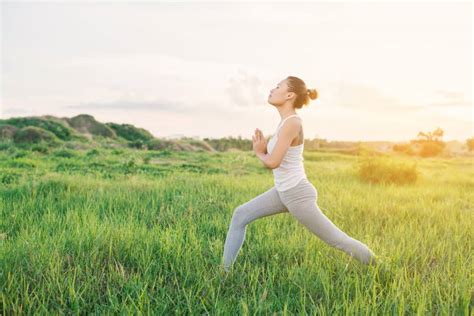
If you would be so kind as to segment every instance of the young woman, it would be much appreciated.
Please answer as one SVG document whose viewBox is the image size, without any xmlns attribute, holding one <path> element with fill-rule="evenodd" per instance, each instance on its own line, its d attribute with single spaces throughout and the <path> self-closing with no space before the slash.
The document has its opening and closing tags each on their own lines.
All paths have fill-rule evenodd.
<svg viewBox="0 0 474 316">
<path fill-rule="evenodd" d="M 253 150 L 266 167 L 272 169 L 274 180 L 274 186 L 251 200 L 235 208 L 225 241 L 222 266 L 227 273 L 236 258 L 245 238 L 246 226 L 256 219 L 280 213 L 288 212 L 314 234 L 331 246 L 341 250 L 365 264 L 375 264 L 376 256 L 365 244 L 351 237 L 342 231 L 323 214 L 316 202 L 318 193 L 316 189 L 307 178 L 304 168 L 303 161 L 304 136 L 301 118 L 294 111 L 309 103 L 311 99 L 316 99 L 318 95 L 316 89 L 307 89 L 306 84 L 299 77 L 289 76 L 280 82 L 270 92 L 268 100 L 279 112 L 281 121 L 271 139 L 267 144 L 261 131 L 257 128 L 253 137 Z"/>
</svg>

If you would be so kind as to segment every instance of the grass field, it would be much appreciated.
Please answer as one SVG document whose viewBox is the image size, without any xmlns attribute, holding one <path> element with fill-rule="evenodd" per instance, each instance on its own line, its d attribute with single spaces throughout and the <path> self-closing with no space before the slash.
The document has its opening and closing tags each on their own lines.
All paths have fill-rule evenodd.
<svg viewBox="0 0 474 316">
<path fill-rule="evenodd" d="M 264 218 L 251 223 L 247 228 L 246 239 L 230 274 L 224 275 L 219 268 L 226 234 L 234 208 L 272 187 L 274 177 L 251 152 L 193 153 L 123 149 L 103 149 L 83 151 L 57 150 L 47 154 L 9 148 L 0 151 L 1 275 L 2 314 L 29 313 L 116 313 L 120 312 L 165 314 L 260 314 L 269 315 L 304 314 L 334 315 L 349 314 L 441 314 L 472 315 L 473 299 L 472 256 L 472 223 L 474 207 L 474 167 L 472 159 L 462 158 L 444 159 L 394 158 L 403 162 L 416 160 L 419 175 L 415 183 L 401 185 L 367 183 L 358 176 L 359 157 L 334 153 L 305 152 L 305 167 L 309 179 L 318 190 L 318 205 L 333 222 L 350 235 L 368 245 L 384 262 L 376 267 L 364 266 L 340 251 L 330 247 L 313 235 L 287 213 Z"/>
</svg>

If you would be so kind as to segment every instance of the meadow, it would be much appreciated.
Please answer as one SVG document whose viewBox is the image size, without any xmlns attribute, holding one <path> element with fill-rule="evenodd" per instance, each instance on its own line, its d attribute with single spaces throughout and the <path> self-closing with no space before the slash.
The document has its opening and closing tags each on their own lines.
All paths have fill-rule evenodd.
<svg viewBox="0 0 474 316">
<path fill-rule="evenodd" d="M 163 315 L 174 314 L 263 314 L 268 315 L 314 314 L 323 315 L 360 314 L 382 315 L 431 314 L 472 315 L 473 300 L 472 275 L 472 216 L 474 208 L 474 166 L 471 158 L 420 158 L 397 155 L 391 159 L 402 164 L 416 162 L 417 180 L 407 183 L 381 183 L 365 181 L 360 172 L 361 156 L 309 151 L 304 153 L 306 174 L 318 191 L 318 205 L 333 222 L 350 235 L 368 245 L 384 261 L 376 267 L 367 267 L 319 240 L 287 213 L 260 219 L 248 225 L 244 244 L 230 273 L 225 275 L 219 268 L 227 229 L 234 209 L 273 186 L 272 173 L 249 151 L 207 152 L 187 152 L 125 148 L 70 149 L 58 148 L 48 152 L 26 150 L 5 145 L 0 152 L 0 249 L 2 314 L 33 313 L 150 313 Z"/>
</svg>

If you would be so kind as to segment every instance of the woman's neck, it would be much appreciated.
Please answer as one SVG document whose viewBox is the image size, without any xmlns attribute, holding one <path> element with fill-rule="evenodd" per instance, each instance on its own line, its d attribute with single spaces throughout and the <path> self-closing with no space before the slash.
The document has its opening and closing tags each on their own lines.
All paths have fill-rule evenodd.
<svg viewBox="0 0 474 316">
<path fill-rule="evenodd" d="M 282 120 L 292 115 L 297 114 L 294 110 L 290 110 L 286 111 L 280 111 L 280 115 L 281 119 Z"/>
</svg>

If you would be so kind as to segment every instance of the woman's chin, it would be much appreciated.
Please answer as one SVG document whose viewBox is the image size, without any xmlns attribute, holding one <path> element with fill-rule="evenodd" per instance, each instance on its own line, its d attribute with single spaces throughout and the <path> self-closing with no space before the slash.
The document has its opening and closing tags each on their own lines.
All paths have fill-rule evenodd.
<svg viewBox="0 0 474 316">
<path fill-rule="evenodd" d="M 277 105 L 276 105 L 270 101 L 268 101 L 268 104 L 273 105 L 271 106 L 277 107 Z"/>
</svg>

